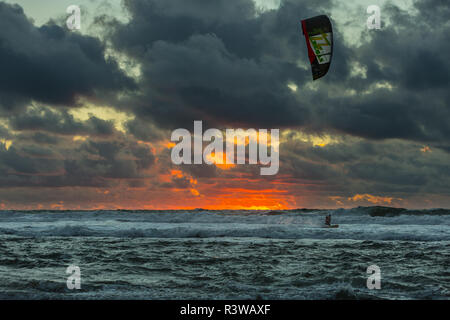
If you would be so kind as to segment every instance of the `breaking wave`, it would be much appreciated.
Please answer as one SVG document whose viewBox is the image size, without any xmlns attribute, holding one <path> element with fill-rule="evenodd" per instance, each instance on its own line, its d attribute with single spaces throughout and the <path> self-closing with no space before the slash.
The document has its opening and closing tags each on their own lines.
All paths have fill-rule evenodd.
<svg viewBox="0 0 450 320">
<path fill-rule="evenodd" d="M 189 211 L 30 211 L 0 211 L 0 235 L 10 235 L 26 237 L 108 237 L 131 238 L 255 238 L 278 239 L 341 239 L 364 240 L 446 241 L 450 241 L 450 227 L 449 210 L 443 209 L 421 210 L 412 210 L 384 207 L 361 207 L 352 209 L 324 210 L 305 209 L 280 211 L 209 211 L 200 209 Z M 333 224 L 340 224 L 338 229 L 323 228 L 324 216 L 330 213 L 333 217 Z"/>
<path fill-rule="evenodd" d="M 389 228 L 385 230 L 379 227 L 363 227 L 359 229 L 349 226 L 347 229 L 344 225 L 340 230 L 320 228 L 301 228 L 294 226 L 266 225 L 240 225 L 219 227 L 215 226 L 198 224 L 194 225 L 181 225 L 169 227 L 165 226 L 142 227 L 116 228 L 94 228 L 85 226 L 69 225 L 58 227 L 52 227 L 45 230 L 32 228 L 16 230 L 5 228 L 0 228 L 0 234 L 28 237 L 107 237 L 130 238 L 254 238 L 277 239 L 327 239 L 378 240 L 431 241 L 450 241 L 450 233 L 431 226 L 416 228 L 412 227 L 408 230 L 396 228 Z"/>
</svg>

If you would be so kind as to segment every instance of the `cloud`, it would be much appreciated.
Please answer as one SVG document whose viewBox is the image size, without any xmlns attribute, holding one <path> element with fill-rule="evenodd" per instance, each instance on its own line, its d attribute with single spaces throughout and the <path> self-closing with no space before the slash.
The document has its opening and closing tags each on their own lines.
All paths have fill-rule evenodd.
<svg viewBox="0 0 450 320">
<path fill-rule="evenodd" d="M 0 126 L 0 139 L 5 139 L 10 137 L 10 135 L 9 131 L 5 126 L 1 125 Z"/>
<path fill-rule="evenodd" d="M 9 117 L 9 123 L 12 129 L 19 131 L 38 131 L 37 133 L 47 132 L 65 135 L 85 135 L 108 136 L 113 134 L 115 130 L 113 122 L 100 119 L 92 115 L 87 121 L 78 121 L 66 110 L 56 110 L 46 107 L 30 107 L 25 112 Z"/>
<path fill-rule="evenodd" d="M 406 195 L 429 193 L 445 195 L 448 191 L 450 180 L 449 154 L 441 150 L 426 154 L 421 151 L 422 145 L 412 142 L 407 142 L 399 140 L 392 140 L 381 143 L 363 139 L 345 138 L 340 142 L 321 147 L 314 146 L 310 143 L 300 141 L 295 138 L 284 140 L 280 146 L 280 174 L 295 180 L 300 184 L 308 184 L 309 189 L 315 185 L 322 191 L 331 192 L 346 196 L 357 194 L 393 195 L 398 198 L 402 198 Z"/>
<path fill-rule="evenodd" d="M 33 143 L 19 135 L 19 139 L 12 138 L 14 143 L 7 149 L 4 144 L 0 143 L 0 188 L 11 187 L 75 187 L 79 186 L 90 187 L 104 187 L 113 186 L 121 180 L 145 180 L 148 176 L 148 172 L 155 163 L 155 157 L 153 151 L 145 145 L 140 145 L 133 140 L 125 137 L 117 137 L 112 141 L 101 139 L 89 139 L 80 143 L 73 142 L 71 138 L 64 138 L 64 143 L 48 144 L 48 136 L 44 138 L 44 145 Z"/>
<path fill-rule="evenodd" d="M 120 91 L 134 88 L 134 81 L 124 75 L 114 60 L 105 58 L 105 49 L 102 43 L 96 38 L 69 31 L 51 22 L 38 28 L 25 16 L 22 8 L 18 5 L 12 5 L 0 2 L 0 59 L 3 63 L 0 75 L 0 108 L 7 111 L 13 111 L 17 108 L 22 108 L 32 101 L 57 105 L 75 105 L 79 96 L 93 97 L 98 93 L 104 93 Z"/>
<path fill-rule="evenodd" d="M 107 36 L 118 51 L 123 52 L 139 62 L 142 72 L 140 93 L 123 101 L 123 106 L 127 106 L 140 117 L 154 121 L 165 128 L 186 127 L 198 119 L 203 119 L 206 126 L 280 127 L 300 128 L 316 133 L 337 132 L 377 140 L 396 138 L 415 141 L 427 141 L 445 148 L 450 133 L 448 124 L 450 95 L 447 89 L 450 80 L 449 63 L 445 55 L 449 43 L 448 33 L 443 26 L 448 19 L 448 10 L 443 9 L 438 16 L 443 25 L 435 24 L 432 4 L 443 5 L 439 1 L 423 0 L 414 2 L 417 12 L 403 10 L 390 3 L 383 8 L 383 19 L 393 23 L 383 23 L 383 30 L 364 30 L 356 46 L 345 41 L 346 26 L 334 21 L 335 48 L 332 67 L 327 77 L 312 84 L 304 41 L 299 24 L 301 18 L 330 12 L 334 4 L 328 0 L 308 4 L 304 1 L 284 0 L 278 9 L 262 12 L 257 11 L 252 0 L 239 0 L 236 11 L 222 1 L 213 1 L 206 6 L 200 1 L 158 1 L 126 0 L 125 7 L 131 16 L 127 23 L 109 20 Z M 365 76 L 353 72 L 358 65 Z M 291 83 L 298 88 L 294 93 L 287 85 Z"/>
<path fill-rule="evenodd" d="M 86 190 L 99 190 L 102 201 L 145 204 L 148 199 L 156 208 L 160 204 L 199 206 L 235 202 L 241 205 L 267 200 L 271 207 L 281 204 L 304 206 L 350 205 L 369 203 L 421 205 L 427 199 L 448 205 L 450 146 L 450 90 L 450 64 L 445 54 L 450 53 L 448 27 L 450 11 L 443 0 L 416 0 L 411 8 L 401 9 L 389 1 L 382 9 L 382 30 L 361 30 L 361 37 L 351 42 L 346 41 L 355 31 L 340 20 L 341 15 L 362 15 L 360 8 L 347 7 L 346 13 L 333 1 L 316 1 L 286 0 L 273 10 L 259 11 L 252 0 L 219 1 L 187 0 L 124 0 L 124 7 L 130 19 L 121 21 L 109 16 L 97 17 L 97 27 L 104 28 L 98 38 L 70 32 L 52 23 L 36 28 L 25 16 L 19 6 L 0 4 L 0 61 L 7 61 L 0 74 L 0 108 L 4 115 L 0 129 L 0 195 L 7 196 L 7 189 L 33 188 L 44 194 L 49 187 L 58 190 L 60 197 L 74 201 L 73 190 L 91 199 Z M 205 128 L 281 128 L 285 132 L 280 147 L 280 173 L 273 177 L 260 177 L 257 166 L 235 166 L 226 170 L 217 166 L 176 166 L 171 163 L 169 150 L 164 144 L 170 137 L 170 130 L 177 128 L 192 129 L 194 120 L 202 120 Z M 334 24 L 335 48 L 332 66 L 326 78 L 312 82 L 304 38 L 301 33 L 300 19 L 327 13 Z M 112 118 L 104 119 L 98 113 L 82 120 L 73 115 L 73 109 L 86 100 L 90 103 L 106 102 L 108 110 L 115 108 L 126 113 L 122 131 L 116 131 Z M 321 139 L 322 143 L 300 138 L 301 134 Z M 140 189 L 139 193 L 126 192 L 129 188 Z M 104 58 L 107 51 L 115 58 Z M 425 145 L 433 152 L 422 152 Z M 60 188 L 69 188 L 66 195 Z"/>
<path fill-rule="evenodd" d="M 359 46 L 351 51 L 351 59 L 365 70 L 365 76 L 340 77 L 340 87 L 344 90 L 348 88 L 354 90 L 353 94 L 335 98 L 319 99 L 318 112 L 328 116 L 318 120 L 322 127 L 335 129 L 341 132 L 376 140 L 395 138 L 417 141 L 430 141 L 436 144 L 446 144 L 450 136 L 450 131 L 447 123 L 450 116 L 448 87 L 450 82 L 450 64 L 445 53 L 450 50 L 449 36 L 444 23 L 450 19 L 450 12 L 444 8 L 437 15 L 435 6 L 442 3 L 429 0 L 420 0 L 415 2 L 416 14 L 413 10 L 407 11 L 401 10 L 393 4 L 387 4 L 382 10 L 384 19 L 393 21 L 378 31 L 364 31 Z M 334 63 L 339 64 L 339 60 L 335 58 Z"/>
<path fill-rule="evenodd" d="M 134 119 L 126 122 L 125 124 L 127 131 L 133 135 L 136 138 L 142 141 L 150 141 L 155 142 L 161 140 L 166 140 L 169 134 L 161 129 L 156 125 L 150 121 L 143 121 L 138 118 Z"/>
<path fill-rule="evenodd" d="M 125 24 L 113 21 L 106 24 L 108 37 L 118 51 L 123 52 L 137 60 L 141 66 L 141 94 L 124 101 L 123 105 L 127 106 L 141 117 L 152 119 L 162 126 L 171 128 L 187 125 L 199 117 L 211 125 L 226 124 L 236 124 L 266 126 L 299 126 L 309 119 L 309 110 L 292 93 L 287 84 L 291 81 L 302 83 L 311 76 L 296 64 L 299 59 L 306 56 L 300 31 L 299 14 L 306 16 L 318 13 L 329 1 L 317 1 L 312 9 L 299 2 L 290 1 L 283 4 L 279 10 L 259 13 L 251 0 L 239 0 L 232 8 L 227 1 L 216 1 L 206 4 L 202 1 L 153 1 L 129 0 L 124 3 L 132 18 Z"/>
</svg>

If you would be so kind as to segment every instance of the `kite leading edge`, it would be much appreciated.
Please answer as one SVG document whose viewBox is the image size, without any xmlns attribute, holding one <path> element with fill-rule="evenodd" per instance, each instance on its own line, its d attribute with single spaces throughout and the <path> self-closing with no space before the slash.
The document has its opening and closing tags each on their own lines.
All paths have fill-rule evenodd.
<svg viewBox="0 0 450 320">
<path fill-rule="evenodd" d="M 301 20 L 303 33 L 305 37 L 308 50 L 308 55 L 312 68 L 313 80 L 316 80 L 326 75 L 329 69 L 331 63 L 333 51 L 333 35 L 331 22 L 328 17 L 324 15 L 320 15 L 312 18 Z"/>
</svg>

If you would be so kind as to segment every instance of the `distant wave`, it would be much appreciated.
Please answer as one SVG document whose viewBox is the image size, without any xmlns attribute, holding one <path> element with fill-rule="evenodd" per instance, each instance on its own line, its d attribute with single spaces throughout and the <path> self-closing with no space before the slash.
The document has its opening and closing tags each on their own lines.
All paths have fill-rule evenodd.
<svg viewBox="0 0 450 320">
<path fill-rule="evenodd" d="M 106 237 L 132 238 L 246 238 L 285 239 L 319 239 L 324 240 L 341 239 L 381 241 L 392 240 L 417 241 L 450 241 L 450 232 L 440 232 L 436 226 L 427 226 L 427 228 L 417 228 L 409 230 L 392 228 L 384 229 L 385 226 L 374 228 L 367 225 L 361 228 L 352 226 L 331 230 L 318 227 L 308 227 L 277 225 L 252 225 L 248 224 L 236 225 L 214 226 L 203 224 L 184 224 L 165 227 L 131 227 L 121 226 L 121 228 L 99 229 L 92 227 L 76 225 L 69 225 L 58 227 L 51 227 L 44 229 L 23 229 L 19 230 L 4 228 L 0 228 L 0 235 L 10 235 L 25 237 Z"/>
<path fill-rule="evenodd" d="M 392 217 L 402 215 L 450 215 L 450 209 L 437 208 L 433 209 L 410 209 L 400 208 L 381 206 L 372 206 L 370 207 L 358 207 L 350 209 L 305 209 L 283 210 L 270 211 L 267 213 L 272 215 L 277 214 L 282 214 L 287 212 L 304 213 L 315 213 L 313 212 L 321 213 L 325 211 L 328 212 L 332 212 L 342 214 L 359 214 L 368 215 L 374 217 L 378 216 L 387 217 Z"/>
<path fill-rule="evenodd" d="M 374 206 L 372 207 L 360 207 L 348 210 L 351 212 L 355 212 L 364 213 L 374 217 L 376 216 L 391 217 L 402 215 L 450 215 L 450 209 L 435 208 L 437 209 L 425 209 L 419 210 L 399 208 L 388 207 L 378 206 Z"/>
<path fill-rule="evenodd" d="M 0 211 L 0 236 L 47 237 L 112 237 L 135 238 L 256 238 L 279 239 L 335 239 L 433 241 L 450 241 L 450 211 L 445 209 L 418 210 L 384 207 L 360 207 L 352 209 L 322 210 L 318 209 L 308 209 L 273 211 L 206 211 L 201 209 L 188 211 L 142 211 L 136 210 L 96 211 Z M 324 218 L 329 213 L 333 215 L 332 222 L 341 226 L 332 230 L 323 228 Z"/>
<path fill-rule="evenodd" d="M 450 209 L 439 208 L 429 209 L 410 209 L 380 206 L 360 207 L 362 206 L 349 209 L 310 209 L 306 208 L 285 210 L 213 210 L 205 209 L 183 210 L 128 210 L 124 209 L 112 210 L 1 210 L 0 214 L 11 213 L 30 213 L 35 214 L 58 213 L 62 214 L 75 212 L 80 213 L 84 212 L 100 214 L 105 213 L 182 213 L 201 213 L 224 214 L 255 215 L 255 214 L 264 215 L 280 215 L 289 213 L 306 214 L 320 214 L 330 212 L 341 214 L 363 214 L 375 217 L 375 216 L 392 217 L 402 215 L 450 215 Z"/>
</svg>

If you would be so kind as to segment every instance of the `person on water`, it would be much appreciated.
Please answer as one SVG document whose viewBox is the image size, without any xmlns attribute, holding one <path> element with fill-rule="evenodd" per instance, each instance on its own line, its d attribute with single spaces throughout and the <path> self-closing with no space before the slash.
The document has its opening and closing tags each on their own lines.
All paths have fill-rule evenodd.
<svg viewBox="0 0 450 320">
<path fill-rule="evenodd" d="M 325 219 L 325 224 L 328 226 L 332 225 L 331 224 L 331 214 L 328 214 Z"/>
</svg>

